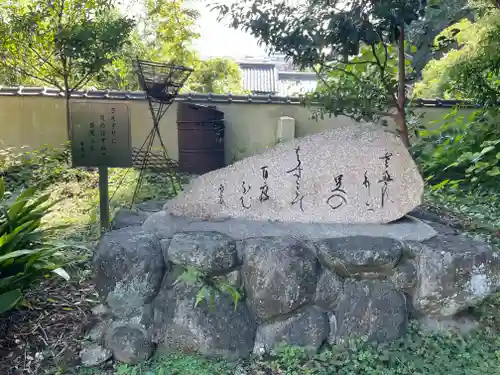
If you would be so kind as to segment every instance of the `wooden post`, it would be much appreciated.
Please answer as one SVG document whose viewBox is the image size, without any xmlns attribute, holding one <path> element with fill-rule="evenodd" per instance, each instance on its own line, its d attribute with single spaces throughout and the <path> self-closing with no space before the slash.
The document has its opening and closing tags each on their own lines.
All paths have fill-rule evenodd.
<svg viewBox="0 0 500 375">
<path fill-rule="evenodd" d="M 100 166 L 98 171 L 99 173 L 99 185 L 100 207 L 100 228 L 101 234 L 109 230 L 109 200 L 108 177 L 108 167 Z"/>
</svg>

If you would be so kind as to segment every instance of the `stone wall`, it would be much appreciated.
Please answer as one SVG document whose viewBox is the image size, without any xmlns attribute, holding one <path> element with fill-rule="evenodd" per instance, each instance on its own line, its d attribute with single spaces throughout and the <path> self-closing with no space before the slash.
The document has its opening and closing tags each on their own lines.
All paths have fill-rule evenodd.
<svg viewBox="0 0 500 375">
<path fill-rule="evenodd" d="M 107 311 L 89 336 L 118 360 L 129 363 L 148 358 L 154 350 L 194 352 L 233 359 L 268 353 L 282 343 L 301 346 L 313 353 L 323 346 L 341 343 L 347 338 L 362 335 L 373 341 L 394 340 L 404 334 L 410 318 L 450 319 L 457 313 L 482 300 L 500 286 L 500 260 L 488 245 L 470 239 L 453 231 L 439 232 L 423 222 L 410 217 L 387 225 L 293 224 L 237 220 L 233 219 L 215 222 L 186 220 L 161 211 L 148 217 L 143 224 L 124 220 L 122 225 L 133 225 L 111 231 L 102 237 L 94 258 L 95 282 Z M 233 299 L 224 293 L 216 293 L 213 310 L 205 300 L 195 307 L 196 298 L 202 284 L 181 282 L 178 278 L 186 266 L 191 266 L 214 278 L 225 278 L 242 292 L 243 299 L 235 306 Z"/>
</svg>

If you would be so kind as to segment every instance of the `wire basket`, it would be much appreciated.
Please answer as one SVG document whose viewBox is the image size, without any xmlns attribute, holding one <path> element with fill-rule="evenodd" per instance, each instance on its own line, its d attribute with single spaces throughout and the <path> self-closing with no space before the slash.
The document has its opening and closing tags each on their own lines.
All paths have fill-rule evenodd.
<svg viewBox="0 0 500 375">
<path fill-rule="evenodd" d="M 149 97 L 157 101 L 171 103 L 176 96 L 194 69 L 186 67 L 172 64 L 141 60 L 137 59 L 136 62 L 136 68 L 139 79 L 139 84 Z"/>
</svg>

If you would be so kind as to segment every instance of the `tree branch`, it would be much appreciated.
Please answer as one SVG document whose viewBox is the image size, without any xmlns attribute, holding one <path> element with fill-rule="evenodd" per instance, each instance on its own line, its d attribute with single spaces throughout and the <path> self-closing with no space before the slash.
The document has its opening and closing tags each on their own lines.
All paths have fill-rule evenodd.
<svg viewBox="0 0 500 375">
<path fill-rule="evenodd" d="M 32 78 L 46 83 L 57 88 L 62 91 L 64 91 L 64 89 L 56 82 L 58 81 L 52 81 L 46 78 L 37 76 L 33 74 L 28 72 L 27 70 L 20 68 L 15 65 L 12 65 L 8 63 L 4 62 L 3 64 L 10 69 L 11 69 L 21 74 L 28 76 Z"/>
<path fill-rule="evenodd" d="M 385 72 L 387 60 L 388 56 L 386 54 L 386 59 L 383 66 L 376 52 L 376 49 L 374 44 L 371 45 L 372 50 L 372 54 L 373 53 L 376 60 L 376 63 L 379 68 L 381 75 L 381 82 L 384 87 L 387 91 L 391 98 L 395 101 L 397 101 L 397 97 L 395 95 L 394 91 L 390 89 L 389 85 L 386 81 Z"/>
<path fill-rule="evenodd" d="M 70 94 L 77 90 L 84 85 L 90 81 L 91 77 L 91 76 L 96 72 L 91 70 L 91 71 L 88 72 L 69 90 Z"/>
<path fill-rule="evenodd" d="M 57 51 L 53 51 L 48 57 L 44 58 L 41 55 L 36 49 L 37 48 L 30 46 L 32 45 L 28 43 L 28 44 L 24 46 L 28 48 L 42 61 L 42 64 L 46 64 L 56 73 L 60 75 L 62 75 L 60 70 L 58 69 L 51 63 L 49 61 L 55 53 Z"/>
</svg>

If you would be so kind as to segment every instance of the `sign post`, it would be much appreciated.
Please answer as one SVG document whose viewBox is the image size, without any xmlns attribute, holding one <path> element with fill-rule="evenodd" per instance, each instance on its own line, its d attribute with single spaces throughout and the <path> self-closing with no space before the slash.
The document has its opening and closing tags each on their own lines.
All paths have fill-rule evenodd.
<svg viewBox="0 0 500 375">
<path fill-rule="evenodd" d="M 108 171 L 107 167 L 100 166 L 98 170 L 99 176 L 99 186 L 100 208 L 100 223 L 101 233 L 105 232 L 109 230 L 110 215 L 109 208 L 109 194 Z"/>
<path fill-rule="evenodd" d="M 127 104 L 121 103 L 106 103 L 90 101 L 74 101 L 70 103 L 71 123 L 71 150 L 73 167 L 98 167 L 99 173 L 100 217 L 101 232 L 109 230 L 110 215 L 109 210 L 108 168 L 127 168 L 133 166 L 131 141 L 130 120 Z"/>
</svg>

